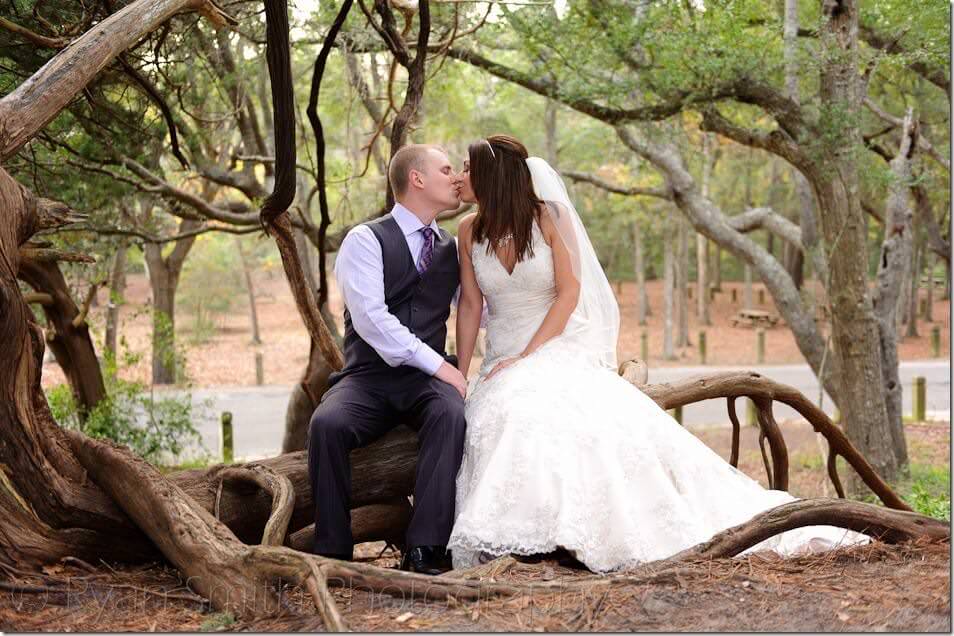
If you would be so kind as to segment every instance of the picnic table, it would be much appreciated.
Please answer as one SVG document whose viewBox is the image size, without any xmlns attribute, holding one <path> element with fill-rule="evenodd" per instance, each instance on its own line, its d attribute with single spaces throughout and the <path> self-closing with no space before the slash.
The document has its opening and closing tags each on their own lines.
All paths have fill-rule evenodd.
<svg viewBox="0 0 954 636">
<path fill-rule="evenodd" d="M 730 324 L 734 327 L 774 327 L 779 321 L 779 317 L 774 315 L 767 311 L 751 309 L 742 309 L 730 320 Z"/>
</svg>

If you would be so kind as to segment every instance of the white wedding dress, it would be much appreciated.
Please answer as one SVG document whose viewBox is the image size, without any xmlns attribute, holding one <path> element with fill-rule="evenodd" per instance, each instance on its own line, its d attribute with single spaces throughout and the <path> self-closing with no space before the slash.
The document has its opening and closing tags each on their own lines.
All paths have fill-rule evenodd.
<svg viewBox="0 0 954 636">
<path fill-rule="evenodd" d="M 486 355 L 477 377 L 470 384 L 465 409 L 467 428 L 463 461 L 457 477 L 456 516 L 449 543 L 455 568 L 469 567 L 495 555 L 547 553 L 562 545 L 594 572 L 604 573 L 671 556 L 759 513 L 795 499 L 786 492 L 766 489 L 732 466 L 674 420 L 650 398 L 597 360 L 566 335 L 556 336 L 532 354 L 488 380 L 486 376 L 500 359 L 519 354 L 538 329 L 555 297 L 554 270 L 551 250 L 535 222 L 532 236 L 534 255 L 517 264 L 511 275 L 484 243 L 473 245 L 472 256 L 478 284 L 489 306 Z M 867 536 L 829 526 L 813 526 L 784 532 L 746 551 L 771 549 L 786 556 L 868 541 Z"/>
</svg>

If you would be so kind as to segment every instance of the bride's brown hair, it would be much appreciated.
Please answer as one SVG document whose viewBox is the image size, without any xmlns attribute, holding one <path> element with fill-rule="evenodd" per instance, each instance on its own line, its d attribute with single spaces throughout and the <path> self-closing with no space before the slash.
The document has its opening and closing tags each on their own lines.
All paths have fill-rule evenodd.
<svg viewBox="0 0 954 636">
<path fill-rule="evenodd" d="M 526 163 L 528 152 L 523 143 L 508 135 L 496 134 L 470 144 L 468 149 L 470 178 L 472 187 L 478 202 L 478 211 L 473 228 L 473 241 L 478 242 L 486 239 L 488 243 L 488 253 L 495 251 L 508 235 L 512 237 L 517 263 L 533 253 L 531 241 L 532 223 L 539 215 L 542 202 L 535 194 L 529 169 Z"/>
</svg>

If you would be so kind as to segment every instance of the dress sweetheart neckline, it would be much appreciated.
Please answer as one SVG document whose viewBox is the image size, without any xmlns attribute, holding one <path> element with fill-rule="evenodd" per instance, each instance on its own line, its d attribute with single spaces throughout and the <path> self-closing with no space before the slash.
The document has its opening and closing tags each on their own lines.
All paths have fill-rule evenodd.
<svg viewBox="0 0 954 636">
<path fill-rule="evenodd" d="M 517 268 L 521 263 L 529 261 L 537 255 L 535 254 L 529 258 L 523 260 L 519 260 L 515 262 L 512 270 L 508 270 L 503 262 L 495 251 L 491 250 L 492 260 L 496 261 L 496 262 L 507 276 L 508 278 L 512 278 Z M 487 241 L 482 241 L 478 243 L 472 241 L 472 259 L 474 249 L 479 245 L 485 245 Z M 542 229 L 540 229 L 538 225 L 535 221 L 533 224 L 533 229 L 539 232 L 542 238 L 543 236 Z M 542 242 L 546 247 L 550 247 L 545 238 Z"/>
</svg>

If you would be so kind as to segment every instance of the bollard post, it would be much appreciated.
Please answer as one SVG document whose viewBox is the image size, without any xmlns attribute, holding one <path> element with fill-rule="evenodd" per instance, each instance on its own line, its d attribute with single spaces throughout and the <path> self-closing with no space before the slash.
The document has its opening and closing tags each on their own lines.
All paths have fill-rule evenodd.
<svg viewBox="0 0 954 636">
<path fill-rule="evenodd" d="M 763 328 L 759 328 L 756 330 L 757 342 L 757 364 L 763 364 L 765 360 L 765 331 Z"/>
<path fill-rule="evenodd" d="M 913 419 L 917 422 L 922 422 L 926 421 L 926 378 L 922 376 L 918 376 L 914 380 L 913 409 Z"/>
<path fill-rule="evenodd" d="M 707 350 L 706 331 L 700 331 L 698 335 L 699 349 L 700 360 L 700 364 L 706 365 Z"/>
<path fill-rule="evenodd" d="M 648 362 L 649 357 L 648 334 L 646 331 L 642 331 L 640 339 L 641 340 L 640 351 L 640 359 L 644 361 L 644 362 Z"/>
<path fill-rule="evenodd" d="M 256 384 L 260 386 L 264 384 L 263 352 L 255 352 L 255 359 Z"/>
<path fill-rule="evenodd" d="M 757 412 L 756 407 L 754 401 L 750 398 L 746 398 L 747 403 L 746 412 L 746 425 L 752 427 L 756 427 L 758 422 L 757 417 Z"/>
<path fill-rule="evenodd" d="M 681 425 L 683 424 L 683 406 L 676 406 L 671 412 L 674 419 Z"/>
<path fill-rule="evenodd" d="M 224 411 L 221 415 L 220 430 L 221 455 L 223 464 L 229 464 L 233 463 L 234 453 L 233 430 L 232 413 L 228 411 Z"/>
<path fill-rule="evenodd" d="M 936 358 L 940 357 L 941 341 L 941 335 L 940 326 L 936 325 L 932 327 L 931 334 L 931 343 L 932 357 Z"/>
</svg>

